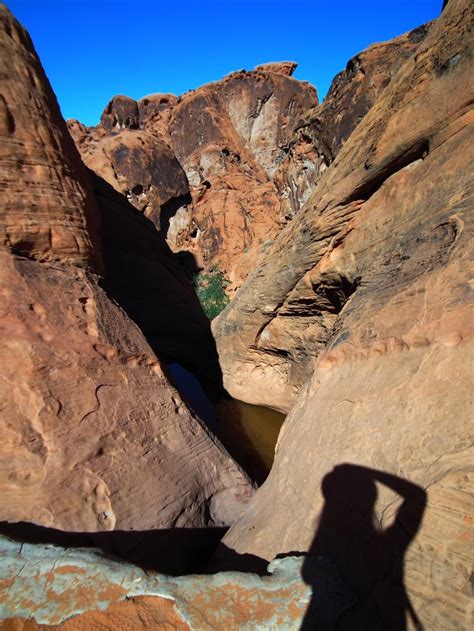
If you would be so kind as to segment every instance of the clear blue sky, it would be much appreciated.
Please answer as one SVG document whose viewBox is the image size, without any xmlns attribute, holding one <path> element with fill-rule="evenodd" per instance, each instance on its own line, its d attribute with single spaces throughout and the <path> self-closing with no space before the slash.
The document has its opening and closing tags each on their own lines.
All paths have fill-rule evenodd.
<svg viewBox="0 0 474 631">
<path fill-rule="evenodd" d="M 372 43 L 394 37 L 438 16 L 443 0 L 135 0 L 6 0 L 6 4 L 29 31 L 57 96 L 65 118 L 77 118 L 87 124 L 96 124 L 106 103 L 114 94 L 125 94 L 137 99 L 153 92 L 168 92 L 179 94 L 242 68 L 251 69 L 258 64 L 270 61 L 293 60 L 300 64 L 294 76 L 309 81 L 316 86 L 321 100 L 327 91 L 334 75 L 344 68 L 349 58 Z"/>
</svg>

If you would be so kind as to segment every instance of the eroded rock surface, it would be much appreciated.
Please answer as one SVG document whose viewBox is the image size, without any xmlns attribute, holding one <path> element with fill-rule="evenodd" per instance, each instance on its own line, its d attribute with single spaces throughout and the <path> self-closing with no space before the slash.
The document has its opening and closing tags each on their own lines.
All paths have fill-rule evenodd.
<svg viewBox="0 0 474 631">
<path fill-rule="evenodd" d="M 472 411 L 469 406 L 473 364 L 472 257 L 473 98 L 471 77 L 473 5 L 463 0 L 451 0 L 413 57 L 407 60 L 337 154 L 307 205 L 278 237 L 262 263 L 214 325 L 226 388 L 237 398 L 283 410 L 292 408 L 282 428 L 272 472 L 244 515 L 224 538 L 225 545 L 240 553 L 272 558 L 276 553 L 310 549 L 330 554 L 359 595 L 359 604 L 338 628 L 357 628 L 361 615 L 366 628 L 388 628 L 394 601 L 413 623 L 413 610 L 427 629 L 467 629 L 471 614 L 468 588 L 474 507 L 472 492 Z M 370 563 L 375 550 L 383 550 L 383 573 Z M 344 489 L 360 477 L 361 484 L 344 504 Z M 399 595 L 384 602 L 389 586 Z"/>
<path fill-rule="evenodd" d="M 294 123 L 294 132 L 291 140 L 285 148 L 286 155 L 278 170 L 275 179 L 281 206 L 281 212 L 288 218 L 294 217 L 309 199 L 326 168 L 334 161 L 341 147 L 355 128 L 368 112 L 404 62 L 414 53 L 429 31 L 430 23 L 386 42 L 374 44 L 351 59 L 344 70 L 335 77 L 322 104 L 313 107 Z"/>
<path fill-rule="evenodd" d="M 0 161 L 2 201 L 0 213 L 1 243 L 19 254 L 41 260 L 61 260 L 80 265 L 89 265 L 98 270 L 101 266 L 98 244 L 97 211 L 82 163 L 61 116 L 57 101 L 36 55 L 30 38 L 25 29 L 12 19 L 3 4 L 0 16 L 0 52 L 2 67 L 0 103 Z"/>
<path fill-rule="evenodd" d="M 27 34 L 2 4 L 0 9 L 2 51 L 2 89 L 5 118 L 14 122 L 3 128 L 2 149 L 9 152 L 3 163 L 3 178 L 13 186 L 2 191 L 5 242 L 0 251 L 1 296 L 0 317 L 1 338 L 0 515 L 6 521 L 24 520 L 68 530 L 151 529 L 168 526 L 222 525 L 232 523 L 252 492 L 248 479 L 185 404 L 168 380 L 161 363 L 138 328 L 101 287 L 112 280 L 106 270 L 105 283 L 95 272 L 102 267 L 98 228 L 98 210 L 87 175 L 60 115 L 49 85 Z M 158 276 L 178 288 L 163 295 L 159 309 L 172 308 L 172 300 L 186 302 L 185 282 L 174 279 L 165 247 L 151 265 L 156 286 Z M 119 221 L 126 222 L 125 211 L 110 209 L 109 222 L 104 224 L 106 269 L 121 239 L 123 258 L 128 235 Z M 169 321 L 178 315 L 179 310 L 166 315 Z"/>
<path fill-rule="evenodd" d="M 69 121 L 69 128 L 86 164 L 100 176 L 121 192 L 165 234 L 173 251 L 184 251 L 196 258 L 195 268 L 217 266 L 228 276 L 233 288 L 238 287 L 286 221 L 281 212 L 274 176 L 285 155 L 283 149 L 292 138 L 294 122 L 318 102 L 314 87 L 290 77 L 296 66 L 292 61 L 262 65 L 250 72 L 242 71 L 231 74 L 221 81 L 201 87 L 180 97 L 158 94 L 145 97 L 137 103 L 123 97 L 115 97 L 106 108 L 98 128 L 87 128 L 76 121 Z M 137 110 L 140 130 L 136 131 L 135 116 Z"/>
<path fill-rule="evenodd" d="M 105 557 L 97 550 L 74 549 L 14 542 L 2 536 L 0 540 L 0 576 L 9 578 L 8 584 L 0 584 L 2 607 L 0 611 L 0 629 L 22 631 L 38 629 L 88 630 L 92 628 L 109 629 L 169 629 L 210 631 L 216 629 L 300 629 L 313 589 L 301 579 L 301 568 L 309 559 L 304 557 L 277 558 L 269 565 L 267 576 L 229 571 L 210 575 L 193 575 L 178 577 L 146 573 L 139 567 Z M 326 560 L 314 558 L 311 562 L 318 577 L 317 595 L 319 608 L 318 622 L 333 625 L 339 614 L 351 605 L 353 597 L 343 584 L 333 565 Z"/>
<path fill-rule="evenodd" d="M 178 97 L 167 94 L 152 94 L 137 102 L 122 96 L 114 97 L 105 109 L 99 127 L 86 128 L 76 121 L 69 121 L 69 127 L 87 165 L 121 192 L 165 234 L 172 249 L 195 256 L 195 268 L 219 268 L 231 283 L 227 289 L 231 295 L 255 267 L 284 225 L 296 215 L 312 194 L 321 176 L 352 131 L 369 110 L 404 61 L 412 55 L 429 30 L 429 24 L 385 43 L 375 45 L 353 58 L 335 79 L 323 104 L 319 105 L 315 89 L 308 84 L 291 78 L 296 66 L 295 62 L 277 62 L 260 65 L 250 72 L 243 70 Z M 178 161 L 187 176 L 189 187 L 179 170 Z"/>
</svg>

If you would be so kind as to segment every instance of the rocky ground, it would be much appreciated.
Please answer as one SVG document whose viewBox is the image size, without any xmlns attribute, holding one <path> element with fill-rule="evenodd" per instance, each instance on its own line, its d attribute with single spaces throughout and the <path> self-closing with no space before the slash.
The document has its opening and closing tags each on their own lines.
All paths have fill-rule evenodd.
<svg viewBox="0 0 474 631">
<path fill-rule="evenodd" d="M 64 121 L 28 34 L 2 4 L 0 9 L 1 85 L 0 104 L 1 260 L 2 287 L 0 308 L 2 409 L 0 431 L 0 625 L 3 629 L 214 629 L 468 629 L 473 618 L 469 589 L 474 511 L 472 489 L 472 270 L 472 106 L 473 8 L 467 0 L 449 0 L 437 21 L 360 53 L 339 73 L 322 105 L 311 85 L 291 78 L 296 64 L 283 61 L 240 72 L 181 96 L 155 94 L 137 101 L 116 95 L 106 107 L 97 128 Z M 166 366 L 176 362 L 197 375 L 210 398 L 222 398 L 223 388 L 236 398 L 289 413 L 280 433 L 270 476 L 259 490 L 181 394 Z M 223 272 L 232 301 L 210 326 L 188 277 L 199 272 Z M 197 571 L 209 574 L 169 577 Z"/>
</svg>

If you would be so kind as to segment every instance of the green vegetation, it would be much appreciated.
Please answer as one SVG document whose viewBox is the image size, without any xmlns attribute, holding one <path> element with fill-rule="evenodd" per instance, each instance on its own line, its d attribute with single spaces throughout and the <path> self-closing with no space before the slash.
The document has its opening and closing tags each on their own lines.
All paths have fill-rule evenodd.
<svg viewBox="0 0 474 631">
<path fill-rule="evenodd" d="M 193 279 L 193 284 L 200 302 L 207 317 L 212 320 L 228 305 L 229 299 L 225 292 L 225 288 L 229 283 L 224 274 L 217 266 L 211 266 L 209 270 L 195 275 Z"/>
</svg>

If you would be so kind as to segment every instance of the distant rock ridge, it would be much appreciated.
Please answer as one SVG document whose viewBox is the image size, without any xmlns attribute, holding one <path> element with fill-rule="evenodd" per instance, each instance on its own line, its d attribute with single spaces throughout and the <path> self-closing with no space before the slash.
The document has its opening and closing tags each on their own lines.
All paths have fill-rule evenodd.
<svg viewBox="0 0 474 631">
<path fill-rule="evenodd" d="M 348 68 L 335 79 L 323 104 L 319 105 L 316 91 L 309 83 L 291 78 L 297 63 L 289 61 L 260 64 L 252 71 L 241 70 L 230 74 L 223 79 L 190 91 L 178 97 L 167 94 L 152 94 L 137 101 L 121 96 L 114 97 L 105 108 L 100 126 L 87 128 L 76 121 L 68 121 L 70 130 L 86 164 L 121 192 L 165 234 L 172 250 L 194 256 L 196 268 L 213 269 L 217 266 L 229 280 L 228 292 L 232 295 L 263 256 L 281 229 L 296 215 L 312 193 L 325 169 L 334 159 L 343 142 L 368 111 L 403 61 L 412 55 L 429 28 L 421 27 L 416 31 L 372 47 L 349 62 Z M 152 161 L 146 158 L 151 152 L 142 140 L 144 157 L 138 157 L 138 133 L 146 135 L 148 146 L 152 137 L 168 145 L 168 149 L 158 143 L 164 156 L 173 153 L 188 179 L 185 186 L 178 165 L 169 170 L 169 181 L 183 182 L 174 194 L 163 180 L 166 165 L 156 152 Z M 120 151 L 111 153 L 111 144 Z"/>
<path fill-rule="evenodd" d="M 272 72 L 277 74 L 281 74 L 285 76 L 292 76 L 298 65 L 296 62 L 288 61 L 284 61 L 282 62 L 269 62 L 259 65 L 254 68 L 255 71 Z"/>
</svg>

